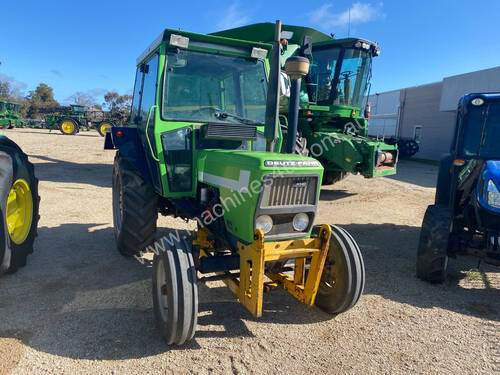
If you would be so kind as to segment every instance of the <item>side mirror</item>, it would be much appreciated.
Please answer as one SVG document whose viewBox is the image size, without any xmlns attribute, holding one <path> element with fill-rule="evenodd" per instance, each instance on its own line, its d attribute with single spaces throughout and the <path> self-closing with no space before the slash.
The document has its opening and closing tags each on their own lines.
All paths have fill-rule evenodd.
<svg viewBox="0 0 500 375">
<path fill-rule="evenodd" d="M 281 71 L 280 74 L 280 96 L 284 96 L 288 98 L 290 97 L 290 79 L 288 75 L 285 72 Z"/>
</svg>

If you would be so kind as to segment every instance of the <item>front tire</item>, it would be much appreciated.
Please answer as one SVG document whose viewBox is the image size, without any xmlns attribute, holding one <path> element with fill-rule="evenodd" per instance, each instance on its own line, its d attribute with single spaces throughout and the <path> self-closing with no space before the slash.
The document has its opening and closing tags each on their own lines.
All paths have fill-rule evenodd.
<svg viewBox="0 0 500 375">
<path fill-rule="evenodd" d="M 423 280 L 433 283 L 441 283 L 445 281 L 447 272 L 449 240 L 453 221 L 453 216 L 452 211 L 449 207 L 442 205 L 432 205 L 427 208 L 422 225 L 417 253 L 416 272 L 418 277 Z"/>
<path fill-rule="evenodd" d="M 344 229 L 335 225 L 331 225 L 332 233 L 328 252 L 315 301 L 315 304 L 324 311 L 331 314 L 338 314 L 346 311 L 353 307 L 359 300 L 364 290 L 365 276 L 364 264 L 361 252 L 356 242 L 350 234 Z M 319 227 L 314 227 L 313 233 L 319 233 Z"/>
<path fill-rule="evenodd" d="M 112 199 L 113 211 L 114 233 L 118 251 L 125 256 L 132 256 L 137 255 L 148 246 L 152 244 L 155 240 L 157 226 L 156 225 L 158 213 L 157 208 L 158 197 L 151 186 L 140 176 L 135 168 L 117 152 L 114 162 L 112 189 Z"/>
<path fill-rule="evenodd" d="M 153 259 L 153 299 L 155 320 L 162 335 L 167 344 L 181 345 L 193 338 L 196 330 L 198 309 L 198 293 L 195 266 L 190 248 L 186 240 L 175 241 L 165 250 L 155 255 Z"/>
</svg>

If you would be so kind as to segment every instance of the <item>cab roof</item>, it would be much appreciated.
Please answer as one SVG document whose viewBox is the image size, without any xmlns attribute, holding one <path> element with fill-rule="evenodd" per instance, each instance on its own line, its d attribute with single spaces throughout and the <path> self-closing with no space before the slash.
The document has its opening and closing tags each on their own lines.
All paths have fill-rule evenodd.
<svg viewBox="0 0 500 375">
<path fill-rule="evenodd" d="M 270 42 L 274 40 L 275 30 L 275 24 L 268 22 L 266 23 L 259 23 L 221 31 L 210 34 L 212 35 L 221 36 L 247 40 L 251 40 L 261 42 Z M 291 44 L 302 44 L 305 35 L 311 36 L 314 43 L 329 41 L 334 40 L 331 36 L 309 27 L 296 26 L 292 25 L 282 25 L 282 34 L 287 31 L 293 33 L 292 37 L 286 38 Z"/>
<path fill-rule="evenodd" d="M 173 34 L 189 38 L 191 40 L 199 42 L 201 47 L 211 48 L 215 49 L 215 45 L 223 45 L 235 47 L 234 52 L 240 52 L 251 54 L 251 48 L 255 47 L 265 49 L 271 52 L 272 48 L 272 44 L 264 43 L 257 41 L 250 41 L 247 39 L 239 39 L 235 37 L 229 37 L 212 35 L 200 34 L 186 31 L 170 29 L 165 29 L 136 60 L 137 65 L 139 65 L 145 60 L 164 42 L 170 45 L 170 36 Z"/>
</svg>

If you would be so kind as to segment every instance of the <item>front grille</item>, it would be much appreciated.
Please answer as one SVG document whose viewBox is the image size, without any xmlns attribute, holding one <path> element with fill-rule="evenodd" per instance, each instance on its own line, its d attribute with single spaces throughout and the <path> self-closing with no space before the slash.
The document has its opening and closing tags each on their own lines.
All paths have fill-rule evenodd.
<svg viewBox="0 0 500 375">
<path fill-rule="evenodd" d="M 298 206 L 315 205 L 317 192 L 318 176 L 282 176 L 278 177 L 266 176 L 264 183 L 260 208 L 266 208 L 288 206 Z"/>
<path fill-rule="evenodd" d="M 210 123 L 205 126 L 205 139 L 218 139 L 241 140 L 257 140 L 257 130 L 256 126 L 235 124 L 222 124 Z"/>
</svg>

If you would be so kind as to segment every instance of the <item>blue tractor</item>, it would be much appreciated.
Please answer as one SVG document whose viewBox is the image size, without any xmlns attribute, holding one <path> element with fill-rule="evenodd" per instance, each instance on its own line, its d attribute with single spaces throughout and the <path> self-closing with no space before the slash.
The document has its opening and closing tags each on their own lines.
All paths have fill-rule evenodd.
<svg viewBox="0 0 500 375">
<path fill-rule="evenodd" d="M 489 264 L 500 265 L 500 93 L 493 94 L 469 94 L 462 97 L 458 104 L 455 133 L 450 152 L 441 159 L 436 192 L 435 204 L 428 207 L 423 220 L 417 255 L 417 276 L 423 280 L 435 283 L 443 282 L 446 278 L 448 259 L 460 255 L 472 255 Z"/>
</svg>

